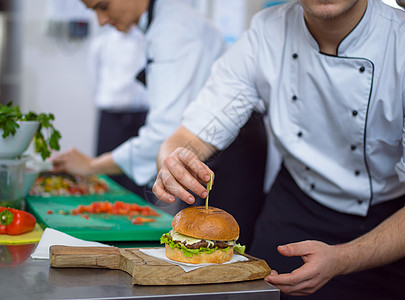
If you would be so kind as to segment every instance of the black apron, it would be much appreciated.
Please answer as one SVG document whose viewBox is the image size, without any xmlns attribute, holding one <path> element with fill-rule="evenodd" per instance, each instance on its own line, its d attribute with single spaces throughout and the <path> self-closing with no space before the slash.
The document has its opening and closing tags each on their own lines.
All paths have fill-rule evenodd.
<svg viewBox="0 0 405 300">
<path fill-rule="evenodd" d="M 135 76 L 135 80 L 136 80 L 142 83 L 145 87 L 147 86 L 147 82 L 146 78 L 147 68 L 149 64 L 153 62 L 153 60 L 149 58 L 148 57 L 146 66 Z M 147 26 L 145 32 L 146 33 L 149 29 L 152 22 L 154 18 L 154 11 L 155 1 L 157 0 L 150 0 L 148 8 L 148 17 Z"/>
<path fill-rule="evenodd" d="M 144 125 L 147 114 L 147 111 L 131 112 L 117 112 L 105 110 L 101 110 L 99 117 L 98 137 L 97 146 L 97 156 L 113 150 L 132 137 L 138 136 L 139 129 Z M 144 194 L 144 188 L 138 185 L 125 175 L 110 175 L 109 177 L 126 189 L 141 196 Z"/>
<path fill-rule="evenodd" d="M 277 252 L 276 246 L 306 240 L 318 240 L 332 245 L 348 242 L 368 232 L 394 213 L 405 206 L 405 196 L 386 202 L 371 206 L 368 215 L 365 217 L 341 213 L 330 209 L 313 200 L 298 187 L 286 168 L 282 166 L 269 194 L 257 223 L 253 243 L 250 254 L 265 259 L 271 268 L 281 273 L 288 273 L 300 267 L 303 263 L 301 257 L 284 257 Z M 382 300 L 389 299 L 405 299 L 405 290 L 402 285 L 405 281 L 405 258 L 388 265 L 360 272 L 336 277 L 314 294 L 306 297 L 290 297 L 282 294 L 281 299 L 339 300 L 344 299 L 351 300 L 374 299 Z"/>
<path fill-rule="evenodd" d="M 126 112 L 105 110 L 100 110 L 97 146 L 97 156 L 113 150 L 132 137 L 138 136 L 138 131 L 145 123 L 147 111 Z M 145 187 L 138 185 L 128 177 L 125 175 L 114 175 L 109 177 L 118 183 L 123 187 L 143 197 L 145 194 Z M 134 78 L 145 86 L 147 86 L 146 77 L 146 73 L 147 67 L 152 61 L 148 59 L 147 64 Z M 148 30 L 153 19 L 153 12 L 155 0 L 151 0 L 148 9 L 148 21 L 147 30 Z"/>
</svg>

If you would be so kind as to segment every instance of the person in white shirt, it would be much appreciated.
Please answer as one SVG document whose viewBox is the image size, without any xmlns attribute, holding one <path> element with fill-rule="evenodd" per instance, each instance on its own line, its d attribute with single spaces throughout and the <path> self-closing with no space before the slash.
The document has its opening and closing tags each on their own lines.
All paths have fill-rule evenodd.
<svg viewBox="0 0 405 300">
<path fill-rule="evenodd" d="M 308 299 L 405 299 L 405 292 L 401 285 L 405 279 L 405 156 L 404 152 L 405 82 L 405 13 L 384 4 L 379 0 L 299 0 L 280 6 L 266 9 L 256 15 L 250 28 L 236 44 L 214 64 L 212 73 L 205 87 L 184 113 L 181 127 L 163 143 L 158 156 L 159 173 L 152 191 L 158 198 L 169 203 L 173 202 L 175 196 L 190 204 L 195 200 L 190 191 L 203 198 L 208 194 L 201 182 L 208 182 L 212 170 L 202 162 L 216 151 L 227 147 L 247 119 L 251 110 L 260 105 L 266 105 L 270 128 L 283 160 L 282 166 L 269 194 L 261 214 L 257 221 L 253 243 L 248 253 L 266 259 L 273 271 L 265 280 L 275 285 L 283 292 L 281 299 L 306 295 Z M 243 203 L 234 203 L 249 209 L 249 198 Z M 190 149 L 200 149 L 197 154 Z M 217 134 L 211 134 L 214 127 Z"/>
<path fill-rule="evenodd" d="M 111 24 L 120 31 L 126 32 L 135 24 L 144 34 L 146 42 L 147 67 L 137 75 L 137 79 L 145 82 L 148 92 L 149 110 L 145 125 L 140 129 L 138 137 L 131 138 L 112 151 L 93 158 L 84 155 L 75 149 L 53 156 L 54 171 L 65 171 L 73 174 L 86 175 L 102 173 L 110 175 L 123 173 L 139 185 L 144 187 L 143 198 L 174 215 L 186 205 L 179 199 L 174 206 L 160 201 L 152 194 L 151 187 L 157 174 L 156 160 L 160 144 L 177 129 L 181 122 L 181 115 L 189 103 L 194 100 L 208 77 L 212 64 L 225 51 L 225 43 L 222 36 L 208 20 L 183 2 L 174 0 L 139 0 L 135 1 L 121 0 L 82 0 L 86 5 L 96 11 L 100 24 Z M 210 198 L 211 204 L 228 211 L 236 217 L 241 228 L 240 241 L 249 245 L 252 238 L 254 227 L 254 222 L 261 210 L 264 202 L 263 190 L 267 144 L 266 132 L 262 118 L 263 107 L 252 113 L 238 138 L 229 148 L 211 157 L 209 164 L 217 173 L 216 184 Z M 241 202 L 248 197 L 252 198 L 249 214 L 242 206 L 234 205 L 235 202 Z M 235 162 L 242 174 L 235 172 Z M 250 149 L 255 149 L 255 155 L 250 155 Z M 234 187 L 229 189 L 231 183 Z"/>
<path fill-rule="evenodd" d="M 99 113 L 97 144 L 97 156 L 111 151 L 130 138 L 138 135 L 139 128 L 144 125 L 149 105 L 145 84 L 134 77 L 142 71 L 146 64 L 145 41 L 143 34 L 135 25 L 127 32 L 120 32 L 110 25 L 100 29 L 100 33 L 91 41 L 88 57 L 90 73 L 93 82 L 95 103 Z M 137 185 L 125 175 L 116 175 L 110 177 L 127 189 L 139 195 L 143 195 L 143 188 Z"/>
<path fill-rule="evenodd" d="M 137 1 L 119 0 L 81 0 L 85 5 L 96 12 L 100 25 L 112 25 L 120 32 L 128 32 L 135 24 L 144 35 L 146 63 L 143 69 L 135 76 L 137 80 L 143 82 L 147 88 L 149 109 L 145 124 L 140 130 L 138 136 L 130 139 L 111 151 L 94 158 L 86 156 L 74 148 L 62 153 L 55 155 L 52 159 L 54 171 L 66 171 L 73 174 L 86 175 L 104 173 L 110 175 L 125 174 L 139 185 L 144 186 L 153 181 L 156 172 L 156 155 L 161 144 L 179 126 L 181 116 L 186 106 L 193 100 L 206 81 L 213 63 L 225 50 L 225 44 L 219 31 L 203 16 L 184 3 L 174 0 L 142 0 Z"/>
</svg>

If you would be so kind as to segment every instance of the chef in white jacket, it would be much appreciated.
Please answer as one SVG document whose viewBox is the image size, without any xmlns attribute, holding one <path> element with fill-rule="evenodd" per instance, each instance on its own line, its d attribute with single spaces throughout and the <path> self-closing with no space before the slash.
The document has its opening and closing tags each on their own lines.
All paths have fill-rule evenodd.
<svg viewBox="0 0 405 300">
<path fill-rule="evenodd" d="M 250 254 L 267 260 L 273 272 L 264 279 L 282 290 L 281 299 L 292 299 L 296 296 L 306 296 L 305 299 L 405 299 L 403 284 L 405 280 L 405 126 L 405 15 L 402 10 L 392 8 L 377 0 L 301 0 L 263 10 L 254 17 L 251 27 L 233 47 L 214 64 L 212 74 L 196 100 L 185 111 L 181 127 L 163 144 L 158 156 L 159 173 L 153 191 L 162 201 L 173 202 L 175 196 L 191 204 L 195 200 L 189 190 L 204 198 L 208 193 L 201 182 L 207 182 L 213 172 L 199 161 L 217 150 L 226 148 L 240 129 L 252 109 L 258 105 L 267 106 L 268 122 L 283 160 L 281 169 L 269 193 L 257 222 Z M 251 199 L 246 199 L 243 205 L 248 212 Z M 231 105 L 235 99 L 240 99 L 240 105 Z M 192 148 L 207 150 L 192 153 Z M 211 134 L 213 126 L 218 134 Z M 235 114 L 234 106 L 240 108 Z"/>
<path fill-rule="evenodd" d="M 146 43 L 143 33 L 134 25 L 128 32 L 120 32 L 112 26 L 106 26 L 100 29 L 100 33 L 91 41 L 88 57 L 90 73 L 94 89 L 94 98 L 98 113 L 97 155 L 111 151 L 130 138 L 138 135 L 139 128 L 144 125 L 149 105 L 147 97 L 147 90 L 144 83 L 134 77 L 144 68 L 147 60 L 145 51 Z M 122 186 L 138 194 L 142 194 L 143 188 L 137 185 L 125 175 L 110 176 Z"/>
<path fill-rule="evenodd" d="M 103 154 L 95 158 L 86 156 L 74 148 L 54 156 L 52 161 L 55 171 L 66 171 L 74 174 L 85 175 L 102 173 L 111 175 L 124 173 L 139 185 L 143 186 L 153 181 L 156 172 L 156 158 L 160 145 L 167 137 L 171 135 L 180 124 L 182 113 L 189 103 L 196 98 L 197 93 L 205 83 L 213 63 L 225 50 L 225 44 L 219 31 L 204 17 L 187 5 L 175 0 L 140 0 L 136 1 L 120 0 L 82 0 L 87 7 L 93 9 L 97 14 L 100 25 L 110 24 L 120 31 L 127 32 L 135 25 L 143 32 L 146 43 L 146 65 L 135 77 L 146 84 L 148 92 L 149 112 L 147 116 L 145 125 L 139 130 L 139 136 L 131 138 L 112 151 Z"/>
</svg>

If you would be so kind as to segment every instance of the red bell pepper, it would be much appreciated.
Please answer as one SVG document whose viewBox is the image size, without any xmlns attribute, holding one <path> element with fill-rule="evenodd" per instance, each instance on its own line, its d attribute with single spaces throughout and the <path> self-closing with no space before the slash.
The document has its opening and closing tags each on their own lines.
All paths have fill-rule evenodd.
<svg viewBox="0 0 405 300">
<path fill-rule="evenodd" d="M 10 208 L 0 207 L 0 234 L 18 235 L 32 231 L 35 227 L 36 221 L 35 217 L 31 214 L 27 212 L 20 210 Z"/>
</svg>

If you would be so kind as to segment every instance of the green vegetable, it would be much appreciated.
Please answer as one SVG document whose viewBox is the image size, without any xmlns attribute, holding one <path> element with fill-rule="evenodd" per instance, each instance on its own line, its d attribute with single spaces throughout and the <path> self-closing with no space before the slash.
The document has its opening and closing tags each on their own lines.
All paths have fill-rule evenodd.
<svg viewBox="0 0 405 300">
<path fill-rule="evenodd" d="M 245 252 L 246 246 L 242 245 L 238 243 L 238 244 L 235 245 L 234 248 L 236 251 L 242 254 L 246 253 Z"/>
<path fill-rule="evenodd" d="M 161 237 L 160 242 L 162 244 L 167 244 L 172 248 L 177 248 L 183 251 L 185 256 L 190 257 L 194 255 L 196 255 L 204 253 L 211 253 L 219 249 L 217 248 L 219 247 L 210 248 L 206 248 L 202 247 L 198 249 L 189 249 L 185 247 L 186 246 L 181 243 L 175 243 L 168 232 Z M 234 247 L 235 250 L 242 254 L 245 252 L 246 247 L 239 244 L 236 244 Z M 220 250 L 224 251 L 228 251 L 229 247 Z"/>
<path fill-rule="evenodd" d="M 47 114 L 43 113 L 37 114 L 31 111 L 26 114 L 21 113 L 19 106 L 13 106 L 11 101 L 5 105 L 0 104 L 0 127 L 3 131 L 2 137 L 5 138 L 10 135 L 15 135 L 17 128 L 19 128 L 19 121 L 39 121 L 39 126 L 34 137 L 35 150 L 40 154 L 43 160 L 44 160 L 51 155 L 50 149 L 59 150 L 60 148 L 59 142 L 61 135 L 59 131 L 55 129 L 51 122 L 55 119 L 52 113 Z"/>
<path fill-rule="evenodd" d="M 4 105 L 0 104 L 0 129 L 3 129 L 3 133 L 2 137 L 5 138 L 11 134 L 11 135 L 15 135 L 16 131 L 19 126 L 17 122 L 16 121 L 21 119 L 22 115 L 20 111 L 19 106 L 12 106 L 12 102 L 10 102 L 6 105 Z"/>
<path fill-rule="evenodd" d="M 202 247 L 198 249 L 190 249 L 186 248 L 184 244 L 179 243 L 175 243 L 171 238 L 170 234 L 168 233 L 167 233 L 162 236 L 160 240 L 161 244 L 167 244 L 172 248 L 177 248 L 183 251 L 185 256 L 190 257 L 194 255 L 196 255 L 204 253 L 211 253 L 219 249 L 217 248 L 219 247 L 210 248 L 206 248 Z M 223 251 L 226 251 L 230 248 L 228 247 L 224 249 L 220 249 Z"/>
</svg>

